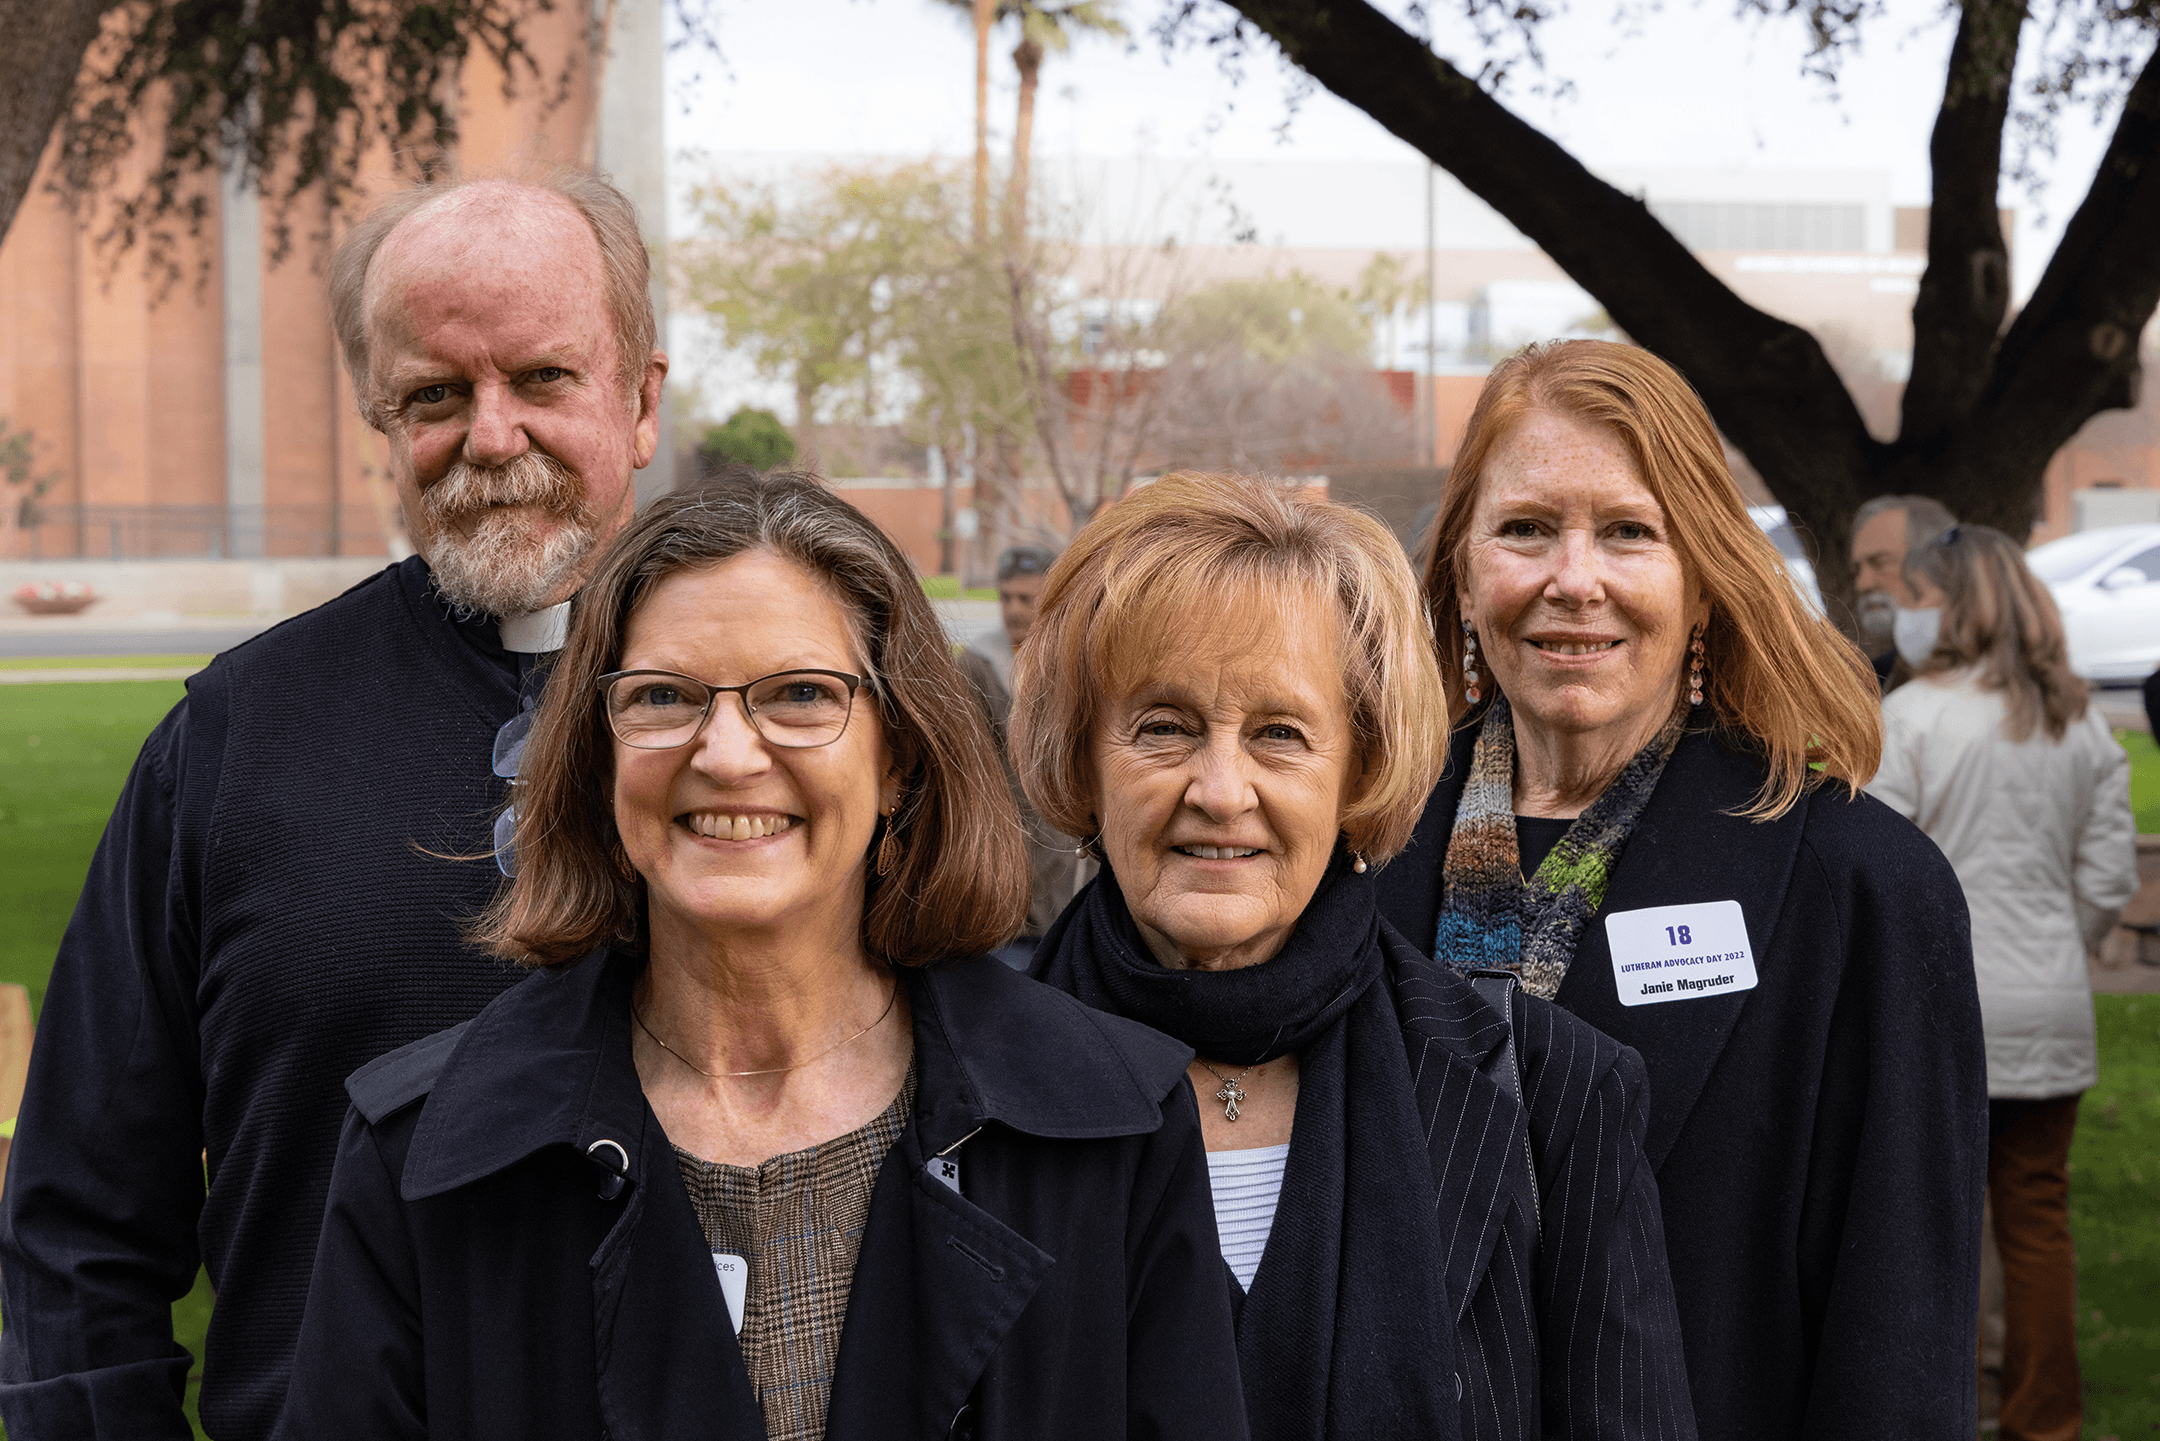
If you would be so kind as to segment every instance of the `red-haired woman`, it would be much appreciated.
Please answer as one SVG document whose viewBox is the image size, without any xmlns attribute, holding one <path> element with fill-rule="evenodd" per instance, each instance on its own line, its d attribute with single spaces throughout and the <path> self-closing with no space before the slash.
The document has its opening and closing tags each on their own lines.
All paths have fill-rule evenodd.
<svg viewBox="0 0 2160 1441">
<path fill-rule="evenodd" d="M 1899 645 L 1917 678 L 1885 700 L 1885 759 L 1868 792 L 1915 821 L 1943 851 L 1959 875 L 1973 917 L 1973 952 L 1986 1036 L 1990 1139 L 1988 1185 L 2006 1287 L 2000 1422 L 2002 1441 L 2054 1441 L 2077 1436 L 2082 1419 L 2074 1318 L 2076 1278 L 2067 1211 L 2067 1163 L 2080 1094 L 2096 1081 L 2096 1039 L 2086 957 L 2111 927 L 2138 884 L 2126 755 L 2069 667 L 2061 617 L 2011 539 L 1982 526 L 1957 526 L 1908 554 L 1904 573 L 1922 605 L 1899 613 Z"/>
<path fill-rule="evenodd" d="M 1526 986 L 1643 1055 L 1652 1096 L 1646 1150 L 1655 1167 L 1692 1392 L 1702 1434 L 1738 1441 L 1873 1436 L 1963 1441 L 1971 1435 L 1984 1106 L 1979 1020 L 1962 895 L 1943 857 L 1906 821 L 1861 794 L 1880 756 L 1879 695 L 1867 660 L 1808 608 L 1746 510 L 1704 406 L 1672 368 L 1634 346 L 1582 341 L 1533 347 L 1496 368 L 1478 401 L 1442 499 L 1423 582 L 1456 731 L 1450 760 L 1407 849 L 1378 879 L 1385 913 L 1404 935 L 1446 964 L 1516 969 Z"/>
</svg>

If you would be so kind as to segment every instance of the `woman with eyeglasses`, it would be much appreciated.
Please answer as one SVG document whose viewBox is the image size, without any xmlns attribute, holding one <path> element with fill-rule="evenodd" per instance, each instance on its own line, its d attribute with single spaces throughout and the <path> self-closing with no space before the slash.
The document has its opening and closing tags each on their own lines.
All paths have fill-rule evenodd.
<svg viewBox="0 0 2160 1441">
<path fill-rule="evenodd" d="M 658 501 L 626 531 L 582 595 L 520 768 L 515 876 L 475 928 L 480 943 L 535 972 L 468 1024 L 384 1057 L 357 1073 L 280 1434 L 292 1437 L 1117 1437 L 1243 1438 L 1246 1434 L 1187 1048 L 1022 977 L 983 953 L 1018 929 L 1027 890 L 1019 827 L 992 745 L 910 566 L 872 524 L 810 476 L 740 476 Z"/>
</svg>

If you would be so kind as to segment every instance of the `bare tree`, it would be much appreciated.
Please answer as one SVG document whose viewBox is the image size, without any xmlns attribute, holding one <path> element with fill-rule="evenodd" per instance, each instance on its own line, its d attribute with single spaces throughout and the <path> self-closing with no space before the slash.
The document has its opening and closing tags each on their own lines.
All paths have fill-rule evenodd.
<svg viewBox="0 0 2160 1441">
<path fill-rule="evenodd" d="M 1122 493 L 1154 455 L 1165 410 L 1159 373 L 1166 357 L 1160 347 L 1163 316 L 1188 286 L 1185 253 L 1174 244 L 1110 251 L 1085 280 L 1070 272 L 1069 251 L 1038 241 L 1026 253 L 1007 257 L 1008 300 L 1016 360 L 1039 454 L 1074 530 Z"/>
<path fill-rule="evenodd" d="M 682 294 L 721 320 L 728 343 L 746 353 L 762 374 L 792 383 L 796 395 L 798 440 L 806 454 L 819 460 L 819 415 L 829 402 L 866 421 L 877 417 L 881 377 L 893 374 L 919 344 L 927 314 L 940 304 L 961 251 L 951 176 L 931 162 L 884 169 L 831 168 L 790 192 L 774 186 L 710 184 L 693 192 L 702 230 L 675 252 Z"/>
<path fill-rule="evenodd" d="M 1167 417 L 1157 438 L 1160 464 L 1263 474 L 1309 473 L 1340 465 L 1399 465 L 1411 458 L 1412 420 L 1369 367 L 1373 322 L 1354 296 L 1293 271 L 1288 276 L 1217 282 L 1197 290 L 1170 311 L 1161 327 L 1165 356 L 1159 385 Z"/>
</svg>

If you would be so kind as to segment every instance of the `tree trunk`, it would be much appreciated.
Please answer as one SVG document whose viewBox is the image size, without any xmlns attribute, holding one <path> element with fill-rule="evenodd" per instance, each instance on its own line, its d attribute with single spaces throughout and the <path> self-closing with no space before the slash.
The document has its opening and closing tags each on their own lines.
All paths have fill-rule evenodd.
<svg viewBox="0 0 2160 1441">
<path fill-rule="evenodd" d="M 796 437 L 803 467 L 824 475 L 825 460 L 819 444 L 819 428 L 815 419 L 816 388 L 807 378 L 807 365 L 797 362 L 795 384 L 797 416 Z"/>
<path fill-rule="evenodd" d="M 939 574 L 958 574 L 955 527 L 956 521 L 956 469 L 941 442 L 937 448 L 943 478 L 941 490 L 940 553 Z"/>
<path fill-rule="evenodd" d="M 1932 150 L 1943 209 L 1915 317 L 1915 368 L 1907 415 L 1926 430 L 1886 443 L 1874 439 L 1813 335 L 1741 301 L 1633 198 L 1598 180 L 1560 146 L 1503 107 L 1475 83 L 1362 0 L 1233 0 L 1299 66 L 1450 172 L 1535 242 L 1632 337 L 1676 366 L 1696 388 L 1722 430 L 1755 466 L 1809 541 L 1827 597 L 1850 596 L 1849 521 L 1863 499 L 1898 490 L 1937 495 L 1964 517 L 2022 536 L 2030 527 L 2048 459 L 2096 412 L 2135 400 L 2136 339 L 2160 295 L 2160 126 L 2160 67 L 2149 63 L 2133 85 L 2102 166 L 2029 304 L 1997 343 L 2000 236 L 1993 209 L 2003 108 L 2022 5 L 2018 0 L 1967 0 Z"/>
<path fill-rule="evenodd" d="M 0 239 L 6 235 L 29 188 L 51 136 L 68 103 L 87 50 L 97 36 L 102 15 L 112 7 L 111 0 L 0 0 L 0 55 L 5 57 L 8 78 L 0 86 Z"/>
<path fill-rule="evenodd" d="M 1912 370 L 1902 400 L 1901 440 L 1940 440 L 1969 418 L 1990 370 L 2009 296 L 2008 256 L 1996 203 L 2004 128 L 2020 29 L 2027 11 L 2023 0 L 1967 0 L 1952 47 L 1944 99 L 1930 144 L 1933 189 L 1928 236 L 1928 264 L 1913 311 L 1915 342 Z"/>
<path fill-rule="evenodd" d="M 998 0 L 972 0 L 976 48 L 975 147 L 972 224 L 972 241 L 978 248 L 986 243 L 988 234 L 988 204 L 990 167 L 988 137 L 989 71 L 989 43 Z"/>
<path fill-rule="evenodd" d="M 1020 76 L 1011 172 L 1009 176 L 1005 223 L 1008 247 L 1024 244 L 1027 229 L 1032 129 L 1040 71 L 1044 55 L 1043 46 L 1023 30 L 1022 39 L 1012 55 Z"/>
</svg>

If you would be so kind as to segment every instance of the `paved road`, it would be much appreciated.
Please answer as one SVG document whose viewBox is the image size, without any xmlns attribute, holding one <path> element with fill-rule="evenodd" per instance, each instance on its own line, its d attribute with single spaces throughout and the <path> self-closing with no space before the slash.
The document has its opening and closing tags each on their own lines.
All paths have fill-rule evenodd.
<svg viewBox="0 0 2160 1441">
<path fill-rule="evenodd" d="M 268 619 L 136 626 L 67 624 L 64 620 L 48 629 L 12 623 L 0 627 L 0 657 L 20 658 L 214 654 L 249 638 L 275 622 Z"/>
<path fill-rule="evenodd" d="M 175 666 L 134 666 L 90 667 L 74 666 L 46 669 L 0 669 L 0 686 L 105 681 L 126 681 L 181 680 L 195 674 L 199 668 L 194 663 Z"/>
<path fill-rule="evenodd" d="M 2114 688 L 2102 689 L 2096 687 L 2092 693 L 2094 701 L 2112 726 L 2143 732 L 2149 730 L 2149 722 L 2143 706 L 2141 688 Z"/>
<path fill-rule="evenodd" d="M 213 620 L 186 620 L 164 623 L 60 617 L 39 619 L 0 617 L 0 658 L 39 658 L 215 654 L 247 639 L 276 623 L 276 618 Z M 999 622 L 996 603 L 988 601 L 937 601 L 932 603 L 954 639 L 962 641 Z"/>
</svg>

